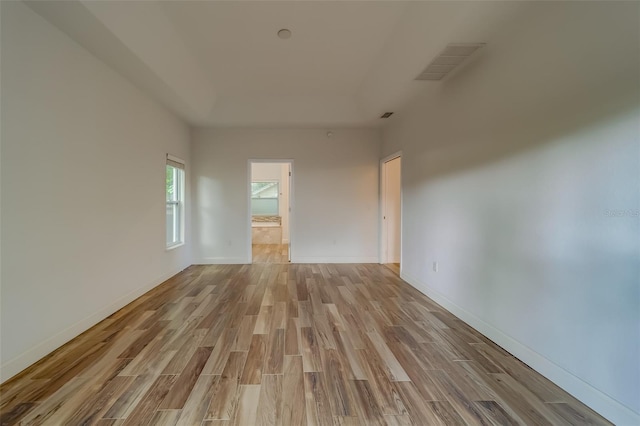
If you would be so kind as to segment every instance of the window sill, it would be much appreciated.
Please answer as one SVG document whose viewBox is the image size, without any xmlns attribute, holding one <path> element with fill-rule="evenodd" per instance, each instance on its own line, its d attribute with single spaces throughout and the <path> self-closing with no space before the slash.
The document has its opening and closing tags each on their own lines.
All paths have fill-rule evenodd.
<svg viewBox="0 0 640 426">
<path fill-rule="evenodd" d="M 166 247 L 166 251 L 170 251 L 185 245 L 185 243 L 184 242 L 180 242 Z"/>
</svg>

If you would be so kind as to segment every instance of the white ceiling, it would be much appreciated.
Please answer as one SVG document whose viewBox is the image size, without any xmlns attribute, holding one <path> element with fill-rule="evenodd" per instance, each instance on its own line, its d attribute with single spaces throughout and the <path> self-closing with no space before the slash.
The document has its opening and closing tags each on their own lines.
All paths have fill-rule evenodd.
<svg viewBox="0 0 640 426">
<path fill-rule="evenodd" d="M 358 88 L 405 9 L 406 4 L 387 2 L 349 2 L 345 3 L 323 2 L 258 2 L 199 2 L 193 3 L 163 2 L 164 9 L 187 45 L 192 49 L 221 96 L 354 96 Z M 292 30 L 292 38 L 284 41 L 275 35 L 281 27 Z"/>
<path fill-rule="evenodd" d="M 414 96 L 438 82 L 413 81 L 423 68 L 450 42 L 490 42 L 501 35 L 500 31 L 524 6 L 519 2 L 414 2 L 392 1 L 168 1 L 73 1 L 27 1 L 30 7 L 60 28 L 89 50 L 187 121 L 196 125 L 283 127 L 374 126 L 385 122 L 378 117 L 386 111 L 397 111 Z M 278 39 L 276 32 L 286 27 L 294 33 L 289 40 Z"/>
</svg>

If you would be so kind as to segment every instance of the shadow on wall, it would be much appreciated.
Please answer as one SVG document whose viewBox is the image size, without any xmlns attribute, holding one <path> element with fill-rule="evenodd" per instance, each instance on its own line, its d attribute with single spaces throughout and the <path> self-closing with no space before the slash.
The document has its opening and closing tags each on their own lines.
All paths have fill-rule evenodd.
<svg viewBox="0 0 640 426">
<path fill-rule="evenodd" d="M 565 372 L 550 378 L 606 416 L 617 410 L 616 403 L 640 414 L 640 286 L 640 130 L 639 61 L 637 16 L 622 16 L 638 10 L 637 5 L 615 4 L 611 12 L 603 3 L 585 5 L 585 13 L 572 14 L 580 5 L 553 5 L 553 13 L 528 22 L 518 21 L 523 31 L 487 47 L 487 58 L 476 62 L 442 85 L 432 86 L 385 129 L 385 153 L 403 150 L 403 270 L 408 279 L 436 292 L 499 335 L 505 335 L 542 357 L 523 360 L 539 370 L 540 365 Z M 542 68 L 563 58 L 551 74 Z M 609 20 L 606 34 L 592 29 Z M 535 25 L 545 30 L 536 43 Z M 432 260 L 439 262 L 439 272 L 430 270 Z M 575 379 L 559 382 L 568 375 Z M 604 402 L 608 396 L 616 402 Z"/>
<path fill-rule="evenodd" d="M 407 254 L 403 271 L 442 294 L 458 306 L 535 351 L 578 378 L 637 412 L 640 383 L 638 336 L 640 332 L 640 268 L 639 225 L 640 193 L 638 189 L 640 162 L 637 122 L 640 107 L 629 104 L 596 119 L 594 113 L 566 123 L 577 126 L 529 140 L 515 150 L 506 142 L 516 135 L 505 137 L 484 151 L 478 145 L 466 153 L 458 146 L 432 151 L 426 148 L 402 146 L 405 157 L 403 183 L 407 201 L 403 213 L 406 223 L 419 224 L 403 235 L 403 252 Z M 422 265 L 439 260 L 441 271 L 436 275 Z"/>
<path fill-rule="evenodd" d="M 488 39 L 478 40 L 488 43 L 477 56 L 442 82 L 423 84 L 423 94 L 391 122 L 392 128 L 407 127 L 404 123 L 418 120 L 435 129 L 426 141 L 423 134 L 404 132 L 394 133 L 395 138 L 411 141 L 422 148 L 416 152 L 425 155 L 414 162 L 429 161 L 428 177 L 440 176 L 477 167 L 506 158 L 574 133 L 576 129 L 582 130 L 635 111 L 640 101 L 640 44 L 635 36 L 639 32 L 638 5 L 626 4 L 611 8 L 601 3 L 564 5 L 527 3 L 511 6 L 500 27 L 493 30 Z M 616 26 L 607 37 L 602 37 L 595 29 L 606 24 Z M 439 151 L 446 152 L 446 161 L 439 161 Z M 581 12 L 581 20 L 575 16 L 576 10 Z M 630 53 L 625 54 L 625 44 Z"/>
</svg>

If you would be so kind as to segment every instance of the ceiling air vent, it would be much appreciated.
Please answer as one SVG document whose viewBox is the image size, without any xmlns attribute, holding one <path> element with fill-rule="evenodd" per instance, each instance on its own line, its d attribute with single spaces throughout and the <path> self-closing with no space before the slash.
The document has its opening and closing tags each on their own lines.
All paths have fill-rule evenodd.
<svg viewBox="0 0 640 426">
<path fill-rule="evenodd" d="M 386 112 L 379 118 L 389 118 L 393 113 L 394 112 Z"/>
<path fill-rule="evenodd" d="M 484 43 L 452 43 L 447 46 L 422 72 L 415 80 L 426 80 L 437 81 L 442 80 L 445 76 L 458 67 L 478 50 L 486 44 Z"/>
</svg>

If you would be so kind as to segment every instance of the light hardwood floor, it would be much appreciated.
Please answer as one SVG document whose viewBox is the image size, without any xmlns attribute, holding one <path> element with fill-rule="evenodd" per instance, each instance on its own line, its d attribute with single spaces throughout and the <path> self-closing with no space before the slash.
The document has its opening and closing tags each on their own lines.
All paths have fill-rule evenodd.
<svg viewBox="0 0 640 426">
<path fill-rule="evenodd" d="M 393 272 L 382 265 L 263 265 L 192 266 L 108 318 L 0 387 L 1 425 L 23 424 L 74 425 L 340 425 L 456 425 L 460 424 L 507 425 L 609 424 L 602 418 L 404 282 Z"/>
<path fill-rule="evenodd" d="M 400 275 L 400 264 L 398 263 L 388 263 L 383 265 L 390 269 L 397 274 Z"/>
<path fill-rule="evenodd" d="M 252 244 L 252 255 L 253 263 L 265 263 L 280 264 L 289 263 L 288 258 L 288 252 L 289 248 L 288 244 Z"/>
</svg>

